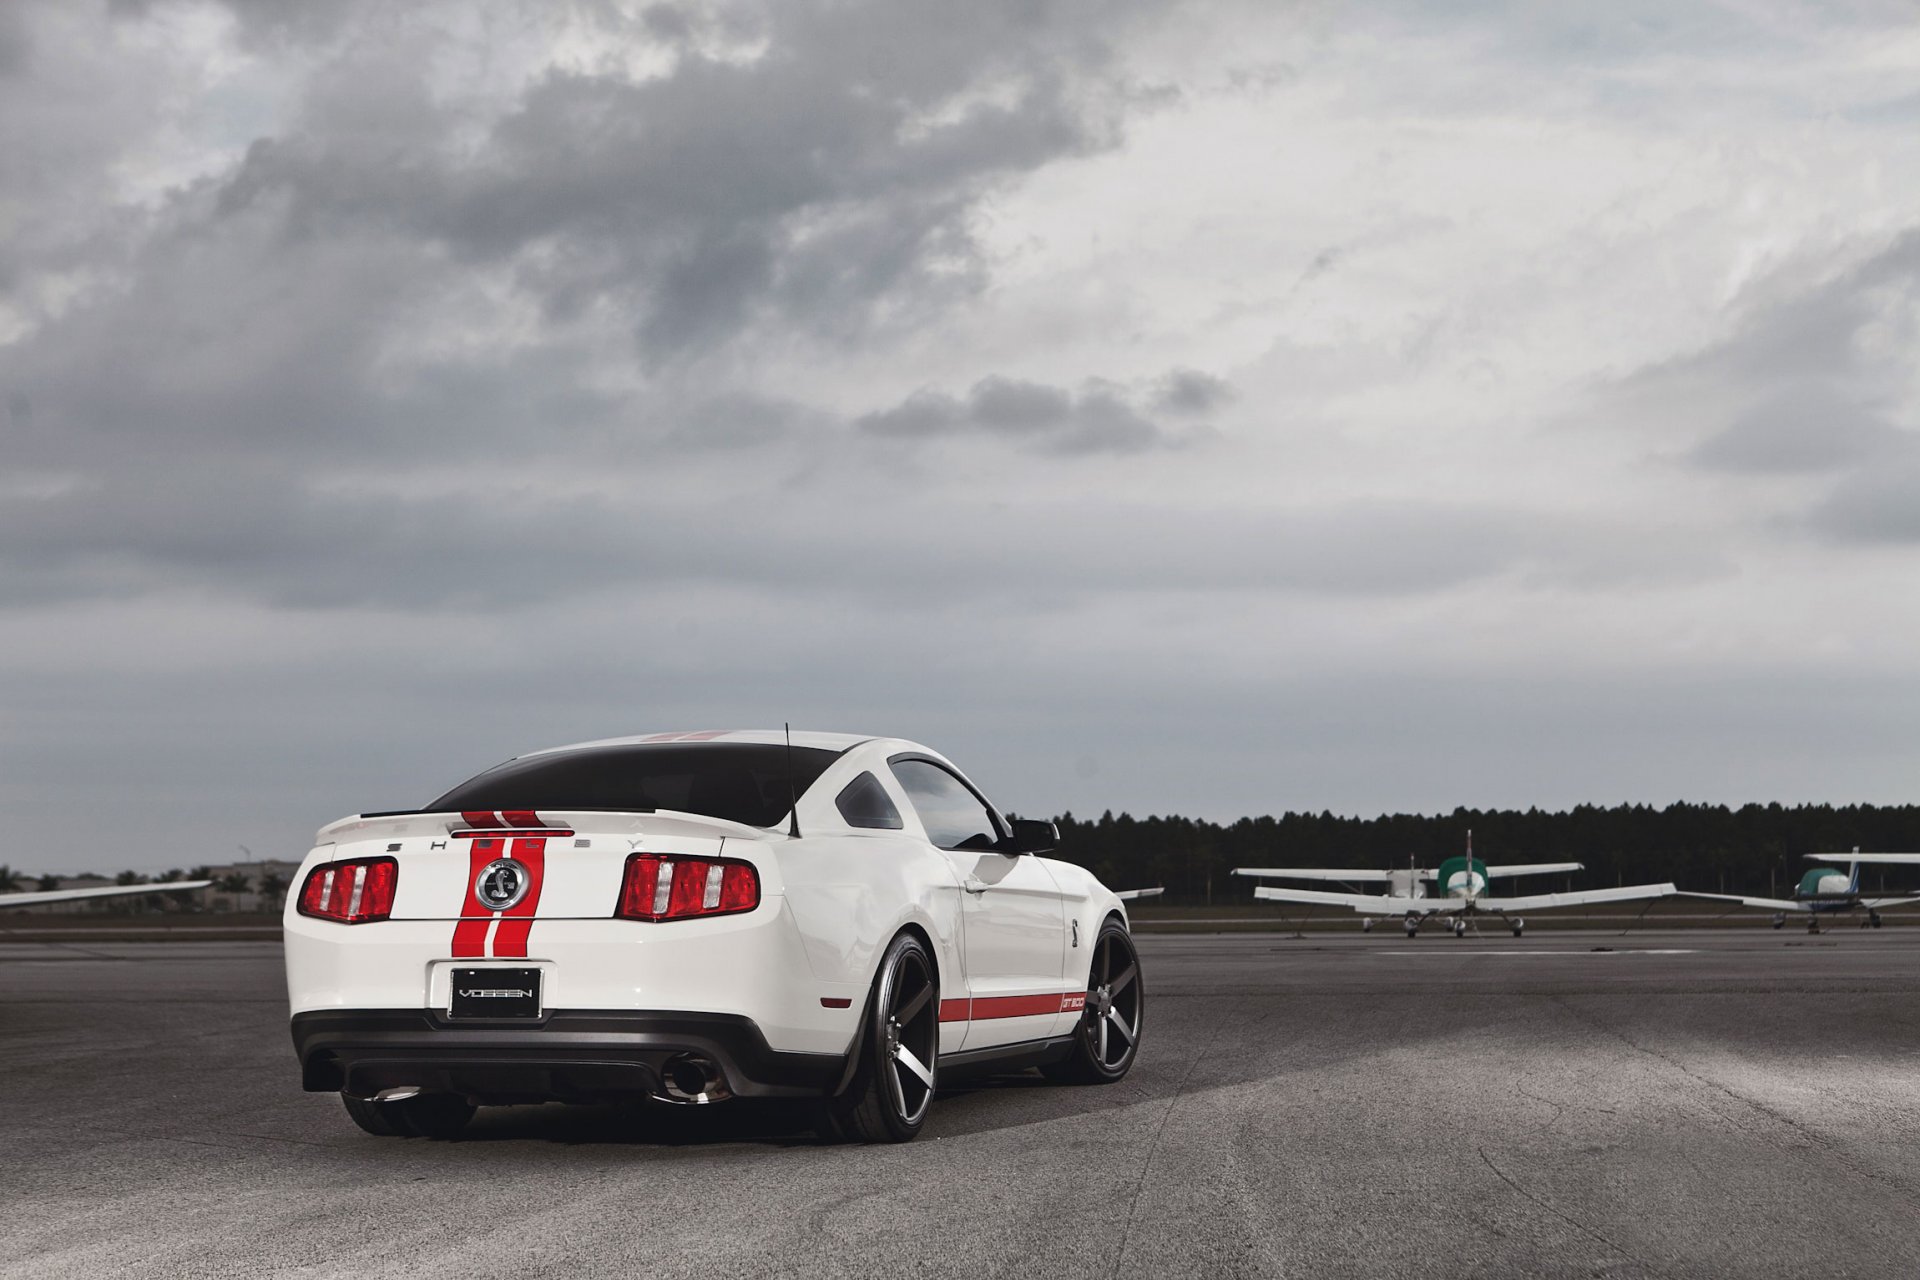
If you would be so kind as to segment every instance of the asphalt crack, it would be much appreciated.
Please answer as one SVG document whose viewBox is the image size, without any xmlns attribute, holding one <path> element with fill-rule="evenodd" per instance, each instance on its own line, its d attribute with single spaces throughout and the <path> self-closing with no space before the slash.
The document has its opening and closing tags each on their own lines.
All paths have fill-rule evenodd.
<svg viewBox="0 0 1920 1280">
<path fill-rule="evenodd" d="M 1826 1136 L 1760 1100 L 1746 1095 L 1715 1079 L 1695 1071 L 1678 1058 L 1641 1043 L 1622 1032 L 1595 1020 L 1563 1001 L 1555 1001 L 1577 1020 L 1618 1040 L 1636 1052 L 1653 1058 L 1671 1067 L 1689 1080 L 1705 1087 L 1788 1129 L 1813 1149 L 1830 1158 L 1853 1174 L 1894 1190 L 1910 1203 L 1920 1204 L 1920 1191 L 1899 1179 L 1863 1164 L 1844 1148 Z M 1728 1123 L 1745 1130 L 1729 1117 L 1724 1117 Z"/>
<path fill-rule="evenodd" d="M 1633 1253 L 1597 1230 L 1575 1218 L 1533 1193 L 1498 1167 L 1488 1155 L 1483 1147 L 1476 1147 L 1476 1151 L 1488 1169 L 1505 1185 L 1524 1199 L 1580 1233 L 1639 1266 L 1657 1275 L 1665 1276 L 1670 1274 Z"/>
<path fill-rule="evenodd" d="M 1140 1173 L 1129 1201 L 1127 1214 L 1115 1263 L 1116 1271 L 1124 1261 L 1137 1218 L 1138 1205 L 1155 1157 L 1161 1144 L 1164 1132 L 1173 1110 L 1184 1095 L 1189 1080 L 1202 1061 L 1206 1060 L 1219 1038 L 1221 1020 L 1215 1020 L 1213 1033 L 1202 1051 L 1191 1056 L 1186 1069 L 1175 1086 L 1173 1094 L 1161 1116 L 1143 1158 Z"/>
</svg>

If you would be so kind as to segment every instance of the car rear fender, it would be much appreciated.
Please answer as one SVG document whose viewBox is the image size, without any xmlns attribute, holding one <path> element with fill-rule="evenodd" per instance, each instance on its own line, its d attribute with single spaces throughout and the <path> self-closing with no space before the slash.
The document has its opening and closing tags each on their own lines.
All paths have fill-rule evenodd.
<svg viewBox="0 0 1920 1280">
<path fill-rule="evenodd" d="M 814 975 L 825 982 L 856 984 L 863 990 L 870 984 L 884 949 L 904 927 L 917 926 L 930 943 L 944 990 L 954 991 L 964 979 L 959 949 L 959 893 L 951 864 L 918 841 L 889 835 L 811 837 L 782 846 L 779 855 L 788 906 L 800 931 Z"/>
</svg>

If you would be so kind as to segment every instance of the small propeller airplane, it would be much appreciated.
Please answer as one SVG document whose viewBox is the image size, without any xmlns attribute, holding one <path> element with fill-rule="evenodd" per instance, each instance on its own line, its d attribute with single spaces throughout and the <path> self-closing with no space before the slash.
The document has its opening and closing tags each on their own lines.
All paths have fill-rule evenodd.
<svg viewBox="0 0 1920 1280">
<path fill-rule="evenodd" d="M 66 901 L 162 892 L 173 892 L 203 888 L 212 884 L 212 880 L 195 880 L 107 886 L 77 889 L 44 890 L 0 893 L 0 909 L 31 906 Z"/>
<path fill-rule="evenodd" d="M 1538 912 L 1605 903 L 1656 899 L 1676 894 L 1673 883 L 1490 898 L 1485 893 L 1493 879 L 1583 870 L 1579 862 L 1489 865 L 1473 857 L 1470 830 L 1465 855 L 1444 860 L 1438 868 L 1374 871 L 1333 868 L 1235 868 L 1233 875 L 1263 878 L 1386 884 L 1386 893 L 1339 892 L 1261 885 L 1254 888 L 1255 899 L 1315 905 L 1345 906 L 1362 915 L 1362 930 L 1371 931 L 1375 917 L 1402 918 L 1407 937 L 1414 937 L 1427 917 L 1442 916 L 1455 936 L 1465 936 L 1469 920 L 1480 915 L 1498 916 L 1517 938 L 1525 928 L 1524 912 Z"/>
<path fill-rule="evenodd" d="M 1683 896 L 1701 899 L 1734 902 L 1749 908 L 1775 911 L 1772 928 L 1783 928 L 1791 912 L 1805 916 L 1808 933 L 1819 933 L 1822 915 L 1868 913 L 1862 926 L 1881 927 L 1880 910 L 1920 904 L 1920 894 L 1910 893 L 1868 898 L 1859 893 L 1859 868 L 1862 864 L 1883 865 L 1920 865 L 1920 853 L 1863 853 L 1856 847 L 1851 853 L 1810 853 L 1804 857 L 1817 862 L 1848 864 L 1844 872 L 1833 866 L 1818 866 L 1807 871 L 1796 886 L 1791 899 L 1778 899 L 1743 895 L 1688 893 Z"/>
</svg>

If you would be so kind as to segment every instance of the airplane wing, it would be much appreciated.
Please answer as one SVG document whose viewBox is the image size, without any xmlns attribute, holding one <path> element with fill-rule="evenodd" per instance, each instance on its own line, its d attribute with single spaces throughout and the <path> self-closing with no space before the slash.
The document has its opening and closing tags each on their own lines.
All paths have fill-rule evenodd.
<svg viewBox="0 0 1920 1280">
<path fill-rule="evenodd" d="M 1579 871 L 1584 869 L 1584 864 L 1576 862 L 1556 863 L 1489 865 L 1484 868 L 1485 876 L 1489 878 Z"/>
<path fill-rule="evenodd" d="M 1864 864 L 1903 865 L 1913 865 L 1920 864 L 1920 853 L 1812 853 L 1805 855 L 1808 859 L 1843 864 L 1857 862 Z"/>
<path fill-rule="evenodd" d="M 1125 890 L 1116 892 L 1116 897 L 1125 900 L 1134 900 L 1160 896 L 1165 892 L 1164 887 L 1156 887 L 1154 888 Z"/>
<path fill-rule="evenodd" d="M 1804 903 L 1794 901 L 1751 896 L 1705 893 L 1687 891 L 1677 895 L 1689 898 L 1733 902 L 1752 908 L 1782 912 L 1793 911 L 1804 911 L 1808 909 Z"/>
<path fill-rule="evenodd" d="M 152 883 L 124 886 L 117 885 L 82 889 L 68 889 L 45 891 L 34 891 L 0 894 L 0 908 L 28 906 L 72 900 L 110 897 L 160 892 L 171 892 L 202 888 L 212 884 L 210 880 Z"/>
<path fill-rule="evenodd" d="M 1862 907 L 1871 910 L 1882 910 L 1913 905 L 1920 905 L 1920 896 L 1906 896 L 1875 899 L 1864 899 L 1861 903 Z"/>
<path fill-rule="evenodd" d="M 1362 882 L 1387 882 L 1392 873 L 1378 870 L 1327 868 L 1236 868 L 1230 873 L 1237 876 L 1286 878 L 1313 880 Z"/>
<path fill-rule="evenodd" d="M 1264 885 L 1254 888 L 1255 899 L 1314 905 L 1346 906 L 1358 913 L 1391 916 L 1414 914 L 1423 915 L 1450 909 L 1450 900 L 1444 898 L 1428 899 L 1397 896 L 1342 893 L 1303 889 L 1279 888 Z"/>
<path fill-rule="evenodd" d="M 1507 912 L 1534 912 L 1587 905 L 1660 898 L 1677 894 L 1676 887 L 1670 883 L 1575 891 L 1563 893 L 1475 899 L 1474 905 L 1482 911 Z"/>
</svg>

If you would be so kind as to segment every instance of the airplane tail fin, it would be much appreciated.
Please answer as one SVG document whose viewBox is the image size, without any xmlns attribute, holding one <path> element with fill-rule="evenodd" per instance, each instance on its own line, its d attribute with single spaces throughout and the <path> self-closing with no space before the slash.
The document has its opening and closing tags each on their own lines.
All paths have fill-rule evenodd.
<svg viewBox="0 0 1920 1280">
<path fill-rule="evenodd" d="M 1848 891 L 1850 895 L 1857 894 L 1859 886 L 1859 872 L 1860 862 L 1858 856 L 1860 847 L 1854 846 L 1853 850 L 1854 858 L 1849 864 L 1849 880 Z"/>
</svg>

